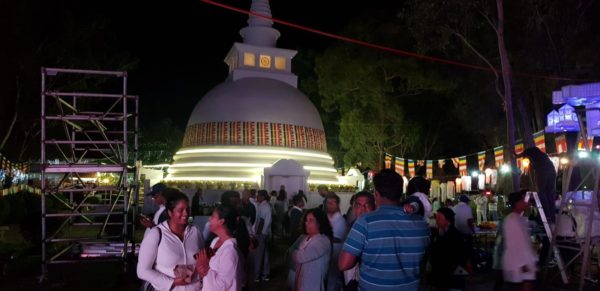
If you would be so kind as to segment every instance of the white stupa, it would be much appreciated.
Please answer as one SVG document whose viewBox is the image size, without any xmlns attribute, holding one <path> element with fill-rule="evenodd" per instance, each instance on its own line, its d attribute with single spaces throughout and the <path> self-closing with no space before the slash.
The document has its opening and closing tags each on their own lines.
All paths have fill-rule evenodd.
<svg viewBox="0 0 600 291">
<path fill-rule="evenodd" d="M 305 173 L 304 184 L 338 184 L 333 160 L 327 152 L 326 137 L 318 110 L 305 95 L 297 89 L 297 76 L 291 72 L 291 61 L 297 51 L 277 48 L 276 43 L 280 33 L 272 27 L 273 21 L 250 15 L 247 27 L 241 29 L 242 43 L 234 43 L 225 60 L 230 69 L 228 78 L 210 91 L 198 102 L 191 115 L 186 129 L 182 148 L 175 154 L 173 164 L 169 167 L 167 180 L 255 182 L 262 186 L 278 183 L 270 176 L 290 177 Z M 271 17 L 268 0 L 253 0 L 250 11 L 258 14 Z"/>
</svg>

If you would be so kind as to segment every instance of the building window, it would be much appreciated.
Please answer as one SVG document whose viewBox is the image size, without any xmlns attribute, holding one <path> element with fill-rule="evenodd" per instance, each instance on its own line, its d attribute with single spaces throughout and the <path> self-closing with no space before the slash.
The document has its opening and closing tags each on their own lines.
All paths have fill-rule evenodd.
<svg viewBox="0 0 600 291">
<path fill-rule="evenodd" d="M 262 68 L 270 68 L 271 66 L 271 56 L 267 55 L 263 55 L 261 54 L 259 58 L 259 66 Z"/>
<path fill-rule="evenodd" d="M 245 66 L 249 66 L 253 67 L 256 65 L 255 58 L 255 54 L 247 52 L 245 52 L 244 55 L 244 64 Z"/>
<path fill-rule="evenodd" d="M 275 68 L 279 70 L 285 70 L 286 64 L 286 59 L 282 57 L 275 57 Z"/>
</svg>

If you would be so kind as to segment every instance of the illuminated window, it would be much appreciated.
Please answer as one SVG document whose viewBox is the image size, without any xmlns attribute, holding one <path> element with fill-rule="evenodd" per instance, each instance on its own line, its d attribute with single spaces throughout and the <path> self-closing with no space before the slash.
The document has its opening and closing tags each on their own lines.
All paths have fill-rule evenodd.
<svg viewBox="0 0 600 291">
<path fill-rule="evenodd" d="M 254 67 L 256 62 L 255 61 L 255 54 L 247 52 L 245 52 L 244 55 L 244 65 L 246 66 L 250 66 Z"/>
<path fill-rule="evenodd" d="M 262 68 L 270 68 L 271 66 L 271 56 L 261 54 L 259 58 L 259 66 Z"/>
<path fill-rule="evenodd" d="M 286 65 L 286 61 L 285 58 L 281 57 L 275 57 L 275 68 L 279 70 L 285 70 Z"/>
</svg>

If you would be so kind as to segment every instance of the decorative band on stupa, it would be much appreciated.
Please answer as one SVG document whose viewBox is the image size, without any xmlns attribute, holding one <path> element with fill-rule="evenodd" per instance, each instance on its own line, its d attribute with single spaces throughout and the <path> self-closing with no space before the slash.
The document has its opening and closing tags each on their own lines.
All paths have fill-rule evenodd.
<svg viewBox="0 0 600 291">
<path fill-rule="evenodd" d="M 323 130 L 301 126 L 288 124 L 265 122 L 259 122 L 233 121 L 231 122 L 216 122 L 200 123 L 189 125 L 186 129 L 183 143 L 183 147 L 187 147 L 209 145 L 247 145 L 272 146 L 305 149 L 327 152 L 325 132 Z"/>
</svg>

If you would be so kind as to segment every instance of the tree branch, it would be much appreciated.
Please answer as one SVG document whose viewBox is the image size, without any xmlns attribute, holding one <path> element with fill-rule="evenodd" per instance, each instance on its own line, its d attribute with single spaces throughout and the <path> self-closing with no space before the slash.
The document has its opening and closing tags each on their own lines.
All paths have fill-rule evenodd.
<svg viewBox="0 0 600 291">
<path fill-rule="evenodd" d="M 455 30 L 451 30 L 449 29 L 452 33 L 461 39 L 465 44 L 469 48 L 482 60 L 490 67 L 493 72 L 495 76 L 495 88 L 496 92 L 503 102 L 503 106 L 506 110 L 506 103 L 505 96 L 502 92 L 500 88 L 499 80 L 500 78 L 498 72 L 498 71 L 491 63 L 487 58 L 471 45 L 469 41 L 461 34 Z M 496 29 L 496 33 L 498 32 Z"/>
</svg>

